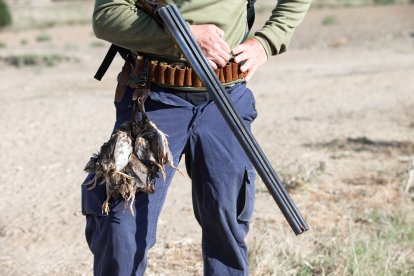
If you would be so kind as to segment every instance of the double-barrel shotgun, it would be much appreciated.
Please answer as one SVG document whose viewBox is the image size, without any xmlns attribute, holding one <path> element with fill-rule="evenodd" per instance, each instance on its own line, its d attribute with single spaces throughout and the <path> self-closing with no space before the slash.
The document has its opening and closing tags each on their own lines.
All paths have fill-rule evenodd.
<svg viewBox="0 0 414 276">
<path fill-rule="evenodd" d="M 247 130 L 229 99 L 224 87 L 218 78 L 192 34 L 177 7 L 173 4 L 168 4 L 163 1 L 138 1 L 138 3 L 147 13 L 152 14 L 165 30 L 174 40 L 206 88 L 220 112 L 257 171 L 267 188 L 279 207 L 295 234 L 298 235 L 308 230 L 309 228 L 275 171 L 254 137 L 249 130 Z"/>
<path fill-rule="evenodd" d="M 156 20 L 159 25 L 171 36 L 186 58 L 188 62 L 203 84 L 238 141 L 255 168 L 295 234 L 298 235 L 310 229 L 309 228 L 275 171 L 254 137 L 249 130 L 247 130 L 238 114 L 230 101 L 225 89 L 190 31 L 188 26 L 181 15 L 176 5 L 167 3 L 163 0 L 138 0 L 137 5 Z M 96 79 L 100 80 L 117 52 L 125 55 L 122 48 L 112 45 L 108 53 L 106 58 L 95 76 Z"/>
</svg>

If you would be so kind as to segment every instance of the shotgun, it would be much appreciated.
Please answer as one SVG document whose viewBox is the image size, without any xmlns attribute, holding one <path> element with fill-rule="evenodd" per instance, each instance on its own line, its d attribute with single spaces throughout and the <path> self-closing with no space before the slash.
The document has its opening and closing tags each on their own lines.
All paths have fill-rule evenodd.
<svg viewBox="0 0 414 276">
<path fill-rule="evenodd" d="M 309 228 L 290 196 L 285 189 L 281 181 L 251 132 L 247 130 L 228 97 L 225 89 L 216 75 L 188 27 L 175 4 L 168 4 L 163 1 L 150 1 L 140 0 L 137 5 L 154 18 L 163 29 L 170 35 L 181 50 L 188 62 L 196 73 L 206 88 L 220 112 L 229 126 L 255 168 L 295 234 L 298 235 L 310 229 Z"/>
</svg>

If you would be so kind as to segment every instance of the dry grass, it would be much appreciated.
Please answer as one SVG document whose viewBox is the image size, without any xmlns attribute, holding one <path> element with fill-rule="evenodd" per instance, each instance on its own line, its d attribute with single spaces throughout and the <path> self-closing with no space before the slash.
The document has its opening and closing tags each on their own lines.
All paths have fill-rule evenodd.
<svg viewBox="0 0 414 276">
<path fill-rule="evenodd" d="M 408 275 L 414 275 L 414 182 L 414 165 L 413 161 L 414 145 L 409 141 L 397 141 L 375 140 L 365 137 L 338 139 L 304 146 L 314 151 L 322 151 L 331 158 L 323 162 L 314 162 L 298 160 L 282 168 L 281 174 L 293 196 L 297 193 L 312 202 L 307 208 L 301 207 L 302 211 L 307 214 L 311 230 L 295 238 L 287 227 L 268 216 L 262 215 L 255 220 L 252 231 L 253 235 L 250 239 L 250 258 L 252 275 Z M 351 175 L 347 173 L 340 177 L 340 171 L 359 159 L 365 159 L 365 164 Z M 378 160 L 397 160 L 401 163 L 387 165 Z M 334 175 L 337 180 L 325 181 L 324 175 Z"/>
<path fill-rule="evenodd" d="M 344 218 L 342 225 L 348 225 L 348 227 L 335 227 L 335 225 L 327 225 L 319 232 L 313 231 L 305 234 L 298 239 L 294 237 L 289 233 L 283 233 L 282 229 L 267 228 L 269 224 L 260 226 L 266 230 L 252 239 L 250 250 L 251 271 L 253 275 L 408 275 L 414 275 L 414 219 L 412 214 L 402 206 L 400 210 L 386 210 L 376 209 L 362 215 L 353 214 L 354 219 Z"/>
<path fill-rule="evenodd" d="M 395 119 L 398 120 L 398 124 L 402 124 L 412 128 L 414 128 L 414 95 L 410 92 L 408 91 L 413 91 L 414 89 L 414 80 L 410 81 L 411 80 L 408 80 L 407 93 L 403 99 L 403 97 L 399 98 L 398 99 L 399 104 L 400 106 L 400 110 L 396 111 L 396 114 L 401 113 L 402 110 L 403 116 L 399 116 Z"/>
</svg>

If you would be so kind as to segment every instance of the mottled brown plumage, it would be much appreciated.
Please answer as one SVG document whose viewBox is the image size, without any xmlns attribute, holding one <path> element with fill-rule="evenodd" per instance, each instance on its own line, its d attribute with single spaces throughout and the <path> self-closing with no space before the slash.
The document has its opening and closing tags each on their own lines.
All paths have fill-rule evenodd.
<svg viewBox="0 0 414 276">
<path fill-rule="evenodd" d="M 154 123 L 150 121 L 144 110 L 144 103 L 138 100 L 138 107 L 140 110 L 142 115 L 141 126 L 141 131 L 139 135 L 141 137 L 146 141 L 148 141 L 148 145 L 145 145 L 145 147 L 149 147 L 150 151 L 151 151 L 156 162 L 155 163 L 159 165 L 164 181 L 166 176 L 164 166 L 168 165 L 182 173 L 180 170 L 173 165 L 173 159 L 172 155 L 170 151 L 168 142 L 167 135 L 159 129 L 157 127 Z M 135 150 L 137 150 L 137 144 L 135 144 Z"/>
<path fill-rule="evenodd" d="M 108 142 L 104 143 L 98 153 L 93 155 L 85 167 L 85 171 L 89 173 L 95 173 L 95 177 L 85 185 L 90 185 L 89 190 L 93 189 L 96 185 L 105 183 L 107 197 L 102 206 L 102 212 L 108 214 L 110 210 L 109 205 L 111 198 L 117 199 L 121 196 L 125 202 L 125 207 L 129 206 L 132 215 L 134 215 L 133 205 L 136 193 L 140 191 L 142 192 L 151 193 L 155 192 L 155 181 L 160 172 L 164 180 L 166 176 L 164 166 L 168 165 L 176 169 L 173 165 L 173 159 L 168 144 L 167 135 L 157 128 L 155 124 L 151 122 L 145 112 L 144 107 L 145 97 L 136 98 L 136 105 L 135 109 L 141 112 L 140 120 L 133 111 L 133 116 L 130 121 L 124 123 L 111 137 Z"/>
</svg>

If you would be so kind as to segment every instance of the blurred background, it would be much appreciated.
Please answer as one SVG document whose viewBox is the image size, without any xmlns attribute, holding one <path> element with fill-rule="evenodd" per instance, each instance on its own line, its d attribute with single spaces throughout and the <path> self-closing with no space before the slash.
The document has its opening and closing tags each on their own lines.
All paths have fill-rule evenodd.
<svg viewBox="0 0 414 276">
<path fill-rule="evenodd" d="M 413 0 L 314 0 L 313 5 L 302 25 L 298 28 L 287 53 L 270 59 L 257 73 L 249 85 L 256 97 L 259 116 L 254 125 L 254 133 L 280 175 L 311 228 L 308 233 L 295 237 L 263 184 L 258 180 L 255 212 L 248 239 L 252 275 L 414 275 L 414 9 Z M 91 26 L 91 17 L 94 1 L 0 0 L 0 188 L 0 275 L 92 275 L 92 258 L 84 238 L 84 218 L 80 212 L 80 186 L 85 176 L 83 168 L 90 156 L 109 138 L 115 118 L 113 98 L 117 75 L 123 62 L 118 56 L 102 82 L 92 79 L 109 45 L 95 38 Z M 148 275 L 202 275 L 202 266 L 200 240 L 201 234 L 192 212 L 190 182 L 188 177 L 177 175 L 171 187 L 158 227 L 158 242 L 150 253 Z M 260 28 L 269 16 L 276 1 L 258 0 L 256 6 L 257 19 L 254 28 Z"/>
</svg>

